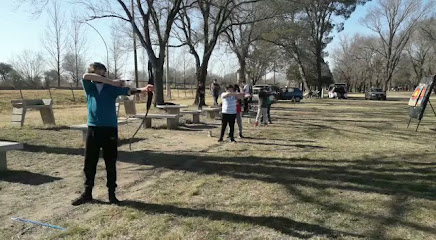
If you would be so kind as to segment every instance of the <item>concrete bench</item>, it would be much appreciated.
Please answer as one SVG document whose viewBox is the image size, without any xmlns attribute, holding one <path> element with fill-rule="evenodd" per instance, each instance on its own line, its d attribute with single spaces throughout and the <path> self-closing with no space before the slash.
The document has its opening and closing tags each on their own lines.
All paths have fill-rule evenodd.
<svg viewBox="0 0 436 240">
<path fill-rule="evenodd" d="M 183 115 L 187 115 L 192 114 L 193 118 L 193 123 L 200 123 L 200 114 L 203 112 L 199 110 L 194 110 L 192 111 L 181 111 L 180 114 Z"/>
<path fill-rule="evenodd" d="M 166 119 L 167 121 L 167 129 L 177 129 L 179 125 L 179 116 L 181 115 L 173 114 L 148 114 L 145 120 L 143 128 L 151 128 L 152 126 L 152 119 Z M 138 114 L 134 116 L 137 118 L 143 119 L 145 115 L 146 114 Z"/>
<path fill-rule="evenodd" d="M 71 131 L 72 130 L 77 130 L 82 131 L 82 136 L 84 144 L 86 142 L 88 126 L 87 124 L 78 124 L 80 125 L 76 125 L 70 126 Z M 118 120 L 118 125 L 123 125 L 128 123 L 128 120 Z"/>
<path fill-rule="evenodd" d="M 0 141 L 0 172 L 2 171 L 6 171 L 7 169 L 7 163 L 6 152 L 10 150 L 16 150 L 23 149 L 23 145 L 20 143 L 14 142 Z"/>
<path fill-rule="evenodd" d="M 22 99 L 18 100 L 10 100 L 13 107 L 12 112 L 12 117 L 11 121 L 12 125 L 23 127 L 27 110 L 32 109 L 39 109 L 42 120 L 45 125 L 55 125 L 55 120 L 53 110 L 53 103 L 52 99 Z"/>
<path fill-rule="evenodd" d="M 177 105 L 156 105 L 157 108 L 165 110 L 168 114 L 180 114 L 181 108 L 188 108 L 188 106 L 186 105 L 181 105 L 175 104 Z"/>
<path fill-rule="evenodd" d="M 221 109 L 219 108 L 203 108 L 202 111 L 205 112 L 207 117 L 211 119 L 214 119 L 219 116 L 219 115 L 221 111 Z"/>
<path fill-rule="evenodd" d="M 122 96 L 117 99 L 116 106 L 117 112 L 117 116 L 119 116 L 119 112 L 120 106 L 123 103 L 126 115 L 127 116 L 132 116 L 136 115 L 136 101 L 134 96 Z"/>
</svg>

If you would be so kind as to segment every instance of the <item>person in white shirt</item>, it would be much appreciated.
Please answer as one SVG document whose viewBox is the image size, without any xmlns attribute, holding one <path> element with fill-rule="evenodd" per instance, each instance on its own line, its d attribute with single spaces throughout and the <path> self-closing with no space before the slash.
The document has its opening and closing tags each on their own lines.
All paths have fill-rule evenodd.
<svg viewBox="0 0 436 240">
<path fill-rule="evenodd" d="M 230 85 L 226 86 L 226 90 L 227 91 L 221 94 L 222 102 L 222 122 L 220 138 L 219 138 L 218 142 L 222 142 L 225 132 L 227 125 L 229 125 L 230 131 L 229 135 L 231 143 L 232 142 L 236 142 L 234 138 L 234 128 L 237 111 L 237 99 L 241 99 L 244 97 L 244 93 L 240 93 L 234 92 L 234 87 L 233 85 Z"/>
</svg>

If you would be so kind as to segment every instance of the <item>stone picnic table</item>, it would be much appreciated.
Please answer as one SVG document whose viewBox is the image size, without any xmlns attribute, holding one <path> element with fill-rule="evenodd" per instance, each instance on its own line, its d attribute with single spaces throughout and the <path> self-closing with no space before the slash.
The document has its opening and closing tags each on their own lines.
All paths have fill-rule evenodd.
<svg viewBox="0 0 436 240">
<path fill-rule="evenodd" d="M 158 105 L 155 107 L 162 109 L 163 109 L 169 114 L 174 114 L 179 115 L 180 113 L 180 109 L 183 108 L 188 108 L 188 106 L 186 105 Z"/>
<path fill-rule="evenodd" d="M 10 150 L 16 150 L 23 149 L 23 144 L 21 143 L 4 141 L 0 141 L 0 171 L 6 171 L 7 169 L 7 165 L 6 152 Z"/>
</svg>

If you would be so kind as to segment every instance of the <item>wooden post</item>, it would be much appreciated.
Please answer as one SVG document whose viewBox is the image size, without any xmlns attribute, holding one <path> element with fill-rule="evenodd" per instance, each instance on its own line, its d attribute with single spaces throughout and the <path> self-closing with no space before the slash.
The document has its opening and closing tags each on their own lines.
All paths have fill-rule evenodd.
<svg viewBox="0 0 436 240">
<path fill-rule="evenodd" d="M 6 151 L 0 151 L 0 172 L 8 170 L 7 169 L 6 153 Z"/>
<path fill-rule="evenodd" d="M 70 83 L 70 86 L 73 98 L 73 101 L 76 102 L 74 93 L 72 85 L 72 83 Z M 51 97 L 51 94 L 50 95 Z"/>
<path fill-rule="evenodd" d="M 193 114 L 193 123 L 200 123 L 200 115 L 198 114 Z"/>
<path fill-rule="evenodd" d="M 146 118 L 144 122 L 143 128 L 151 128 L 152 126 L 152 119 L 150 118 Z"/>
<path fill-rule="evenodd" d="M 48 88 L 49 94 L 50 95 L 50 99 L 53 99 L 52 96 L 51 90 L 49 86 Z"/>
</svg>

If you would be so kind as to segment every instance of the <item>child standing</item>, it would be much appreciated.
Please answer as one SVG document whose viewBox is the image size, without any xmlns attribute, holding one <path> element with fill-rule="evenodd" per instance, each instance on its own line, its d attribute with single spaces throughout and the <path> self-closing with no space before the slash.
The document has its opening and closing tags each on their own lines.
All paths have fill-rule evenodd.
<svg viewBox="0 0 436 240">
<path fill-rule="evenodd" d="M 234 92 L 234 87 L 233 85 L 230 85 L 226 86 L 226 90 L 227 91 L 221 94 L 222 102 L 222 122 L 220 138 L 219 138 L 218 142 L 222 142 L 225 132 L 227 125 L 229 125 L 230 131 L 229 135 L 231 143 L 232 142 L 236 142 L 234 138 L 234 126 L 237 113 L 237 106 L 236 108 L 237 103 L 237 99 L 242 99 L 243 97 L 243 93 L 240 93 Z"/>
<path fill-rule="evenodd" d="M 117 119 L 115 104 L 116 98 L 121 95 L 128 95 L 150 91 L 153 89 L 153 85 L 148 85 L 144 88 L 137 89 L 124 87 L 124 81 L 120 80 L 112 80 L 105 77 L 106 73 L 106 67 L 100 63 L 96 62 L 89 65 L 88 72 L 83 75 L 82 83 L 87 97 L 88 115 L 87 123 L 88 127 L 85 150 L 84 171 L 86 179 L 85 184 L 85 191 L 76 199 L 72 203 L 72 205 L 80 205 L 92 201 L 92 187 L 93 189 L 97 165 L 101 148 L 103 151 L 103 157 L 105 162 L 107 174 L 107 184 L 110 203 L 118 204 L 119 202 L 115 195 L 116 183 L 116 174 L 117 142 L 118 138 Z"/>
<path fill-rule="evenodd" d="M 244 136 L 242 134 L 242 99 L 237 99 L 236 106 L 237 113 L 236 114 L 236 120 L 238 127 L 239 132 L 238 137 L 240 138 L 244 138 Z M 239 85 L 235 84 L 235 86 L 234 87 L 236 92 L 239 93 L 241 92 L 240 89 Z"/>
<path fill-rule="evenodd" d="M 259 93 L 258 98 L 259 98 L 258 103 L 258 110 L 256 118 L 255 126 L 258 126 L 260 121 L 262 120 L 263 125 L 267 126 L 267 114 L 268 106 L 267 102 L 268 96 L 267 92 L 265 90 L 261 90 Z"/>
</svg>

